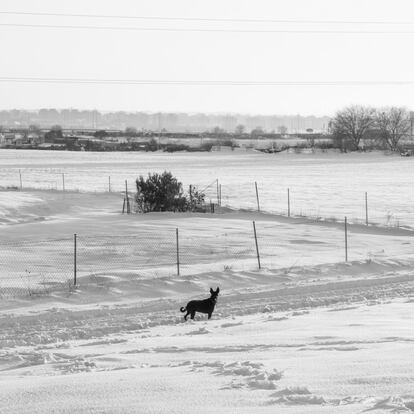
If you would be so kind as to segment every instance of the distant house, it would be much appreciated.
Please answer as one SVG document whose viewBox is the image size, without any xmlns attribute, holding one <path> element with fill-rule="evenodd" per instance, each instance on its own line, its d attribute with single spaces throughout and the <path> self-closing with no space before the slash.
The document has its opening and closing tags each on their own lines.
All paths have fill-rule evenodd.
<svg viewBox="0 0 414 414">
<path fill-rule="evenodd" d="M 3 141 L 4 145 L 13 145 L 14 143 L 15 138 L 15 134 L 13 133 L 7 132 L 1 135 L 3 135 Z"/>
<path fill-rule="evenodd" d="M 212 152 L 221 152 L 221 151 L 225 152 L 229 152 L 233 151 L 238 147 L 226 145 L 213 145 L 211 149 Z"/>
<path fill-rule="evenodd" d="M 24 135 L 19 133 L 15 133 L 14 136 L 13 142 L 16 146 L 20 146 L 26 143 Z"/>
<path fill-rule="evenodd" d="M 26 142 L 29 144 L 34 145 L 39 145 L 45 142 L 44 136 L 39 135 L 41 134 L 33 133 L 29 133 L 26 138 Z"/>
<path fill-rule="evenodd" d="M 105 137 L 104 140 L 106 143 L 111 142 L 111 143 L 124 144 L 128 143 L 129 141 L 128 137 L 122 136 L 118 136 L 120 137 Z"/>
</svg>

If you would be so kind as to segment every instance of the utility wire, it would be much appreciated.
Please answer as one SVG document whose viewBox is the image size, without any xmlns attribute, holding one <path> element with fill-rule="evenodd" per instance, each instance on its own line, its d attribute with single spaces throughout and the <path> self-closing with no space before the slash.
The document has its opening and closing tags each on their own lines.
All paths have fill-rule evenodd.
<svg viewBox="0 0 414 414">
<path fill-rule="evenodd" d="M 234 23 L 261 23 L 306 24 L 345 24 L 368 25 L 414 25 L 414 21 L 398 21 L 394 22 L 390 21 L 380 20 L 373 21 L 369 20 L 352 21 L 348 20 L 311 20 L 289 19 L 256 19 L 234 18 L 210 18 L 188 17 L 173 17 L 151 16 L 108 15 L 94 14 L 57 13 L 47 12 L 27 12 L 5 11 L 0 11 L 0 14 L 7 15 L 30 16 L 57 17 L 97 18 L 110 19 L 146 20 L 173 21 L 179 22 L 183 21 L 194 22 Z"/>
<path fill-rule="evenodd" d="M 173 80 L 163 79 L 159 80 L 149 79 L 108 79 L 86 78 L 48 78 L 26 77 L 4 77 L 0 77 L 0 82 L 11 83 L 46 83 L 79 84 L 138 85 L 177 85 L 200 86 L 389 86 L 414 85 L 414 80 L 379 80 L 367 81 L 363 80 L 327 81 L 265 81 L 209 80 Z"/>
<path fill-rule="evenodd" d="M 40 28 L 41 29 L 71 29 L 99 30 L 138 31 L 177 32 L 208 32 L 231 33 L 261 33 L 310 34 L 405 34 L 403 35 L 414 34 L 414 31 L 394 30 L 336 30 L 304 29 L 277 29 L 273 30 L 269 29 L 220 29 L 198 28 L 178 28 L 156 27 L 115 26 L 76 25 L 60 25 L 38 24 L 3 23 L 0 23 L 0 27 Z"/>
</svg>

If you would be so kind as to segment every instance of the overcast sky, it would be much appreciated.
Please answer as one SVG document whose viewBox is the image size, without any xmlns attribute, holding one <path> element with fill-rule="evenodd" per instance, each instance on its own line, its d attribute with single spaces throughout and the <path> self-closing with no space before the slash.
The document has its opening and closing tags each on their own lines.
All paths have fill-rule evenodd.
<svg viewBox="0 0 414 414">
<path fill-rule="evenodd" d="M 185 0 L 81 0 L 62 1 L 42 0 L 1 0 L 0 8 L 0 34 L 1 54 L 0 77 L 141 80 L 291 82 L 348 81 L 414 81 L 414 1 L 355 0 L 351 1 L 310 0 L 211 0 L 207 1 Z M 271 85 L 257 86 L 235 85 L 135 85 L 22 83 L 0 81 L 0 109 L 35 109 L 45 107 L 139 111 L 235 112 L 271 114 L 299 114 L 331 115 L 342 106 L 355 103 L 379 106 L 400 105 L 414 109 L 414 84 L 341 86 L 323 85 Z M 117 18 L 70 17 L 4 14 L 5 12 L 61 13 L 149 17 L 224 19 L 390 22 L 395 24 L 303 23 L 269 23 L 122 19 Z M 118 27 L 174 29 L 170 31 L 3 26 L 6 24 Z M 330 31 L 330 33 L 316 33 L 312 31 Z M 210 31 L 189 31 L 205 29 Z"/>
</svg>

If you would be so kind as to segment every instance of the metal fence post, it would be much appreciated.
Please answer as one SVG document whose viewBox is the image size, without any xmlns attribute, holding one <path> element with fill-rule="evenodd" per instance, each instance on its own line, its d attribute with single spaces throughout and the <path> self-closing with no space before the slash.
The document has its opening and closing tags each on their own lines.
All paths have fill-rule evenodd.
<svg viewBox="0 0 414 414">
<path fill-rule="evenodd" d="M 219 184 L 219 198 L 220 202 L 219 205 L 222 206 L 222 186 L 223 185 Z"/>
<path fill-rule="evenodd" d="M 180 276 L 180 264 L 179 247 L 179 230 L 180 229 L 176 228 L 176 257 L 177 271 L 177 275 Z"/>
<path fill-rule="evenodd" d="M 254 237 L 255 238 L 256 252 L 257 256 L 258 264 L 259 269 L 261 269 L 261 265 L 260 258 L 259 249 L 258 245 L 257 236 L 256 230 L 255 221 L 253 221 Z"/>
<path fill-rule="evenodd" d="M 22 190 L 22 178 L 21 171 L 19 168 L 19 172 L 20 184 L 20 190 Z"/>
<path fill-rule="evenodd" d="M 344 228 L 345 236 L 345 260 L 347 263 L 348 259 L 348 245 L 347 228 L 347 217 L 345 216 Z"/>
<path fill-rule="evenodd" d="M 62 186 L 64 192 L 65 190 L 65 175 L 66 174 L 62 173 Z"/>
<path fill-rule="evenodd" d="M 288 217 L 290 217 L 290 190 L 288 187 L 287 191 L 287 195 L 288 209 Z"/>
<path fill-rule="evenodd" d="M 260 206 L 259 197 L 257 183 L 256 181 L 255 183 L 256 196 L 257 202 L 257 207 L 259 213 L 260 211 Z"/>
<path fill-rule="evenodd" d="M 125 186 L 126 202 L 126 210 L 127 214 L 129 214 L 131 213 L 130 202 L 129 203 L 128 187 L 127 180 L 125 180 Z"/>
<path fill-rule="evenodd" d="M 74 286 L 76 286 L 77 282 L 77 234 L 74 234 Z"/>
</svg>

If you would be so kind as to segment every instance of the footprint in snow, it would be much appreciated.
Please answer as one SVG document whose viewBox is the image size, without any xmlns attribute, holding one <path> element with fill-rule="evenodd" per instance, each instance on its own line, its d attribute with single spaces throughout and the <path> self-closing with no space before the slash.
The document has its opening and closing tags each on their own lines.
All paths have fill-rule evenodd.
<svg viewBox="0 0 414 414">
<path fill-rule="evenodd" d="M 188 332 L 186 335 L 199 335 L 208 334 L 212 332 L 207 329 L 208 328 L 202 327 L 197 330 Z"/>
</svg>

